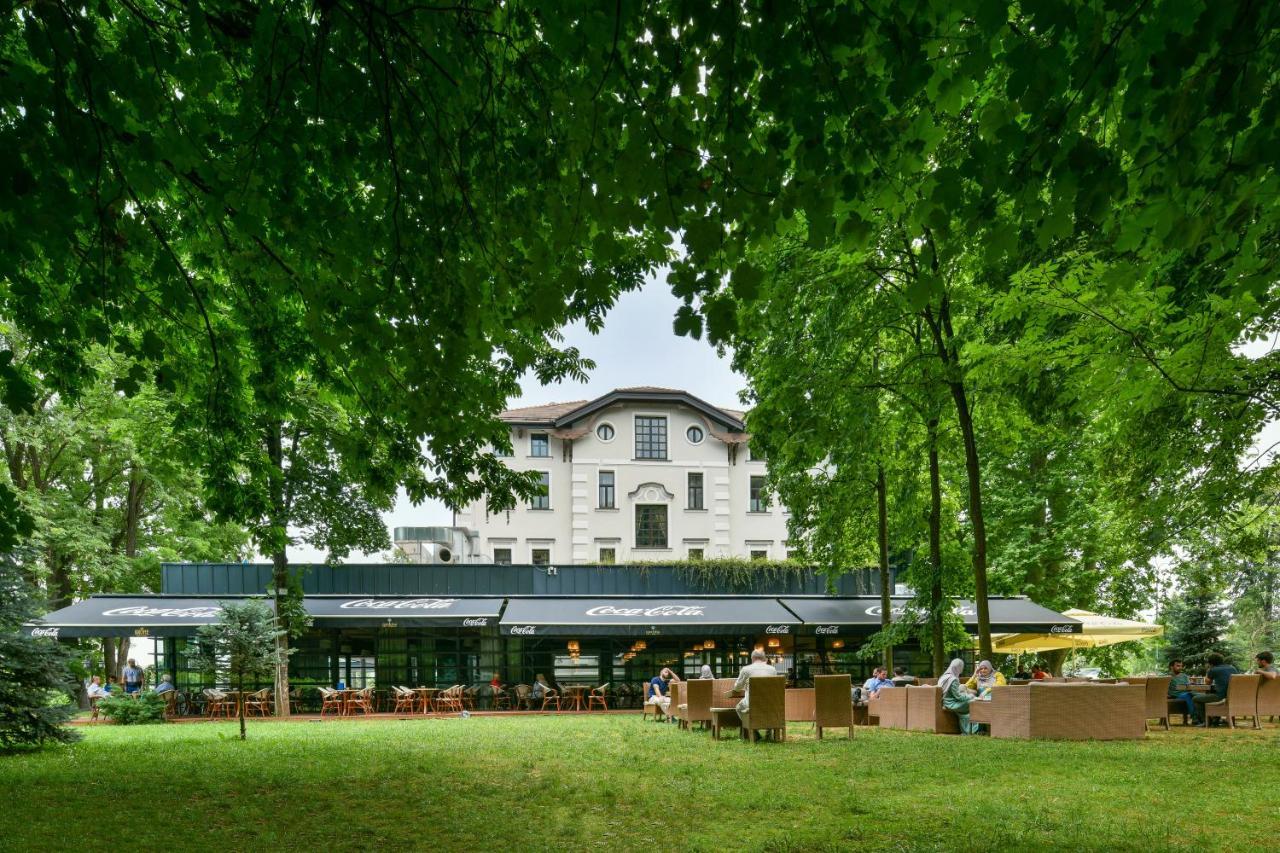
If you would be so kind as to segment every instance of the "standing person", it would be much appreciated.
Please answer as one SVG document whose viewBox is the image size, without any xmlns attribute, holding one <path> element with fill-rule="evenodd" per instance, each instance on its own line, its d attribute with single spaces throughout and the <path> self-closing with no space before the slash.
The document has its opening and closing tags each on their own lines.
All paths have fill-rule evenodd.
<svg viewBox="0 0 1280 853">
<path fill-rule="evenodd" d="M 1186 714 L 1194 719 L 1196 715 L 1196 708 L 1193 700 L 1194 694 L 1189 688 L 1189 677 L 1185 672 L 1184 662 L 1178 658 L 1170 662 L 1171 680 L 1167 691 L 1169 699 L 1183 703 Z"/>
<path fill-rule="evenodd" d="M 740 670 L 730 695 L 742 694 L 742 699 L 736 704 L 736 710 L 745 729 L 749 724 L 749 690 L 751 677 L 775 677 L 779 674 L 774 667 L 767 662 L 767 656 L 763 650 L 757 649 L 751 653 L 751 662 Z"/>
<path fill-rule="evenodd" d="M 981 697 L 995 686 L 1006 686 L 1006 680 L 1002 673 L 996 671 L 990 661 L 983 660 L 979 663 L 974 673 L 966 683 L 965 687 Z"/>
<path fill-rule="evenodd" d="M 124 688 L 126 693 L 133 694 L 141 692 L 143 685 L 143 672 L 137 665 L 135 659 L 129 659 L 128 664 L 123 671 Z"/>
<path fill-rule="evenodd" d="M 948 668 L 940 678 L 937 685 L 941 692 L 943 707 L 957 715 L 962 734 L 975 734 L 978 730 L 978 725 L 971 722 L 969 715 L 969 706 L 974 697 L 960 682 L 964 664 L 962 660 L 957 658 L 952 660 Z"/>
<path fill-rule="evenodd" d="M 1280 675 L 1275 668 L 1273 654 L 1269 651 L 1262 651 L 1257 654 L 1255 658 L 1255 674 L 1259 675 L 1263 680 L 1270 680 L 1275 679 Z"/>
<path fill-rule="evenodd" d="M 714 675 L 710 665 L 704 664 L 701 668 L 699 676 L 699 680 L 705 680 L 714 679 Z"/>
<path fill-rule="evenodd" d="M 1234 665 L 1226 664 L 1223 656 L 1217 652 L 1207 655 L 1208 669 L 1206 675 L 1210 684 L 1210 692 L 1194 695 L 1193 700 L 1197 726 L 1206 727 L 1208 723 L 1204 710 L 1204 705 L 1224 700 L 1227 695 L 1229 682 L 1232 675 L 1241 673 Z"/>
</svg>

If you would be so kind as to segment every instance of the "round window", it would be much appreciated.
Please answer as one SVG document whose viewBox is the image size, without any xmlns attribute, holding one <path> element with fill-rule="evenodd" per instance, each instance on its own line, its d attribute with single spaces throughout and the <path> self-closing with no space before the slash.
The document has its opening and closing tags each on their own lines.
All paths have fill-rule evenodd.
<svg viewBox="0 0 1280 853">
<path fill-rule="evenodd" d="M 704 438 L 704 433 L 702 428 L 698 426 L 691 426 L 687 429 L 686 434 L 687 438 L 690 443 L 696 445 L 701 443 Z"/>
<path fill-rule="evenodd" d="M 611 424 L 604 423 L 599 425 L 596 430 L 597 437 L 602 441 L 607 442 L 611 441 L 615 435 L 615 431 Z"/>
</svg>

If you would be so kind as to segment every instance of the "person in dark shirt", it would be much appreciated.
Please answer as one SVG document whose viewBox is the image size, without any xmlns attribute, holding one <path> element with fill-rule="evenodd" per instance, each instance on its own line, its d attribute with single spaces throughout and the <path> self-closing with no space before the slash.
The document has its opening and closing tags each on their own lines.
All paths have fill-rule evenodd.
<svg viewBox="0 0 1280 853">
<path fill-rule="evenodd" d="M 1193 698 L 1196 714 L 1196 725 L 1201 726 L 1207 725 L 1204 709 L 1205 705 L 1221 701 L 1226 698 L 1229 683 L 1231 676 L 1240 672 L 1235 666 L 1225 663 L 1222 654 L 1212 653 L 1207 656 L 1208 670 L 1206 674 L 1210 685 L 1209 691 L 1203 694 L 1198 694 Z"/>
</svg>

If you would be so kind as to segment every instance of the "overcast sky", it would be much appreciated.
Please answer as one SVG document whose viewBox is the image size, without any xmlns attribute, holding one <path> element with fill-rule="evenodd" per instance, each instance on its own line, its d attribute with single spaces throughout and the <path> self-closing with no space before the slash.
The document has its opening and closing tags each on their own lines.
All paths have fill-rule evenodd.
<svg viewBox="0 0 1280 853">
<path fill-rule="evenodd" d="M 579 324 L 566 328 L 564 345 L 575 346 L 597 365 L 588 382 L 542 386 L 533 378 L 523 384 L 521 397 L 508 403 L 512 407 L 599 397 L 616 388 L 646 385 L 683 389 L 713 404 L 740 409 L 738 394 L 745 384 L 707 342 L 674 335 L 672 322 L 680 302 L 671 293 L 663 275 L 648 280 L 642 289 L 623 295 L 606 320 L 603 332 L 594 336 Z M 415 507 L 402 492 L 394 510 L 386 516 L 388 527 L 444 525 L 452 524 L 451 514 L 443 505 L 433 501 Z M 305 562 L 324 560 L 324 554 L 303 544 L 289 548 L 290 561 Z M 363 557 L 353 555 L 352 561 L 379 560 L 379 556 Z"/>
</svg>

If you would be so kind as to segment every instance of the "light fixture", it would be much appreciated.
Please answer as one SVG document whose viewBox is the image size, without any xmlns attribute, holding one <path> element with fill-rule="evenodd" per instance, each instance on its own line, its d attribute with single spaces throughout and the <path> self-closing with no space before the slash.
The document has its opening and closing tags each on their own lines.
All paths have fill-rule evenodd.
<svg viewBox="0 0 1280 853">
<path fill-rule="evenodd" d="M 780 640 L 775 637 L 770 637 L 767 641 L 767 646 L 772 649 L 780 647 Z"/>
<path fill-rule="evenodd" d="M 578 652 L 580 649 L 579 641 L 575 640 L 569 640 L 567 644 L 568 650 L 572 652 Z"/>
<path fill-rule="evenodd" d="M 844 640 L 835 640 L 832 644 L 832 649 L 842 649 L 844 646 Z"/>
<path fill-rule="evenodd" d="M 635 643 L 633 647 L 637 651 L 641 650 L 645 650 L 647 647 L 647 641 L 641 640 Z"/>
<path fill-rule="evenodd" d="M 710 640 L 707 640 L 702 643 L 702 648 L 705 650 L 711 650 L 715 649 L 716 645 L 714 641 Z"/>
</svg>

